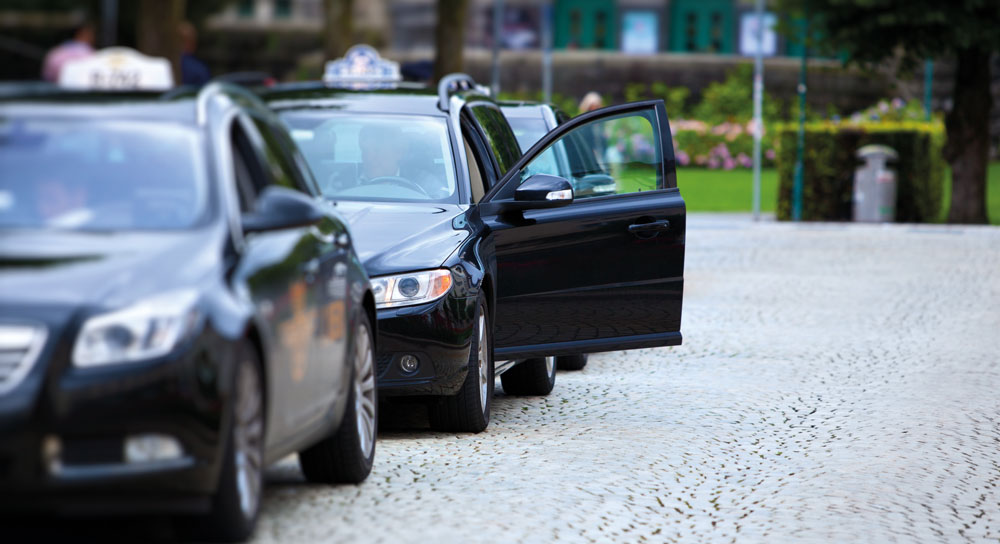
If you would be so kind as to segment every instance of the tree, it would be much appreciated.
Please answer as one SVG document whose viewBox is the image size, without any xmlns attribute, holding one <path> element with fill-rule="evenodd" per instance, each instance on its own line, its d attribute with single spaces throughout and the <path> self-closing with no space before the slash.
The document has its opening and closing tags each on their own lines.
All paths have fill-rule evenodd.
<svg viewBox="0 0 1000 544">
<path fill-rule="evenodd" d="M 167 58 L 172 64 L 175 81 L 181 82 L 180 62 L 181 50 L 179 27 L 185 13 L 185 0 L 139 0 L 137 8 L 136 21 L 136 34 L 137 48 L 146 55 Z"/>
<path fill-rule="evenodd" d="M 464 32 L 465 27 L 467 0 L 437 0 L 437 25 L 435 31 L 435 47 L 434 80 L 438 81 L 446 75 L 455 72 L 461 72 L 463 68 Z"/>
<path fill-rule="evenodd" d="M 952 109 L 945 119 L 947 139 L 944 155 L 952 170 L 952 195 L 948 221 L 956 223 L 983 223 L 987 221 L 985 196 L 989 147 L 989 115 L 992 104 L 990 89 L 990 55 L 1000 49 L 1000 2 L 994 0 L 807 0 L 779 0 L 779 9 L 787 13 L 805 16 L 811 27 L 826 45 L 847 54 L 849 61 L 869 67 L 898 55 L 902 70 L 910 70 L 925 58 L 952 57 L 956 62 Z"/>
<path fill-rule="evenodd" d="M 353 35 L 353 0 L 324 0 L 325 15 L 324 38 L 324 51 L 326 59 L 334 59 L 342 57 L 347 50 L 352 45 Z"/>
</svg>

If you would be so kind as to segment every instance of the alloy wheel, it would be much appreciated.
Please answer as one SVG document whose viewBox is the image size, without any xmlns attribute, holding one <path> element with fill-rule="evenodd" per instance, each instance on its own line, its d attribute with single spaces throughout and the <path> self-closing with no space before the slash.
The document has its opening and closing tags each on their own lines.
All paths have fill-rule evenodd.
<svg viewBox="0 0 1000 544">
<path fill-rule="evenodd" d="M 257 509 L 261 493 L 262 477 L 263 401 L 260 376 L 253 362 L 244 360 L 239 366 L 235 396 L 235 407 L 234 450 L 237 475 L 236 481 L 241 512 L 248 518 L 252 518 Z"/>
<path fill-rule="evenodd" d="M 364 458 L 370 457 L 375 441 L 375 424 L 376 392 L 374 370 L 374 360 L 370 333 L 367 327 L 363 325 L 359 325 L 356 332 L 357 344 L 354 360 L 354 393 L 357 434 Z"/>
<path fill-rule="evenodd" d="M 489 381 L 494 378 L 490 373 L 488 357 L 489 350 L 488 345 L 488 340 L 486 328 L 486 320 L 481 310 L 478 323 L 478 362 L 481 410 L 485 413 L 487 405 L 489 388 Z"/>
</svg>

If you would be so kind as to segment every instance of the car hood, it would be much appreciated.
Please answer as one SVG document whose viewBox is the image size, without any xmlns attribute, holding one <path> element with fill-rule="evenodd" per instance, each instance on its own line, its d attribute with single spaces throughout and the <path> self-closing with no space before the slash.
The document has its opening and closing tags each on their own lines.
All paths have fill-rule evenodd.
<svg viewBox="0 0 1000 544">
<path fill-rule="evenodd" d="M 382 203 L 347 201 L 337 201 L 336 208 L 349 223 L 354 242 L 354 248 L 370 276 L 374 276 L 440 267 L 469 235 L 466 229 L 453 227 L 455 217 L 465 214 L 465 207 L 454 204 L 428 203 Z"/>
<path fill-rule="evenodd" d="M 98 233 L 51 231 L 6 231 L 0 234 L 0 306 L 58 305 L 63 306 L 98 305 L 117 306 L 176 288 L 196 285 L 203 280 L 212 268 L 220 266 L 220 232 L 210 228 L 195 231 L 132 233 Z"/>
</svg>

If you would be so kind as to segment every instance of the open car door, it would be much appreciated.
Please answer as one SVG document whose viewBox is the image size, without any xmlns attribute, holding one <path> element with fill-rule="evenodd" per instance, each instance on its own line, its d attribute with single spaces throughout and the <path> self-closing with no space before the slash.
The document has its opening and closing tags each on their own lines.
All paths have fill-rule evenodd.
<svg viewBox="0 0 1000 544">
<path fill-rule="evenodd" d="M 554 129 L 530 148 L 483 199 L 479 215 L 490 230 L 496 260 L 495 355 L 497 360 L 605 351 L 680 344 L 686 216 L 684 202 L 677 187 L 671 132 L 662 100 L 613 106 L 582 115 Z"/>
</svg>

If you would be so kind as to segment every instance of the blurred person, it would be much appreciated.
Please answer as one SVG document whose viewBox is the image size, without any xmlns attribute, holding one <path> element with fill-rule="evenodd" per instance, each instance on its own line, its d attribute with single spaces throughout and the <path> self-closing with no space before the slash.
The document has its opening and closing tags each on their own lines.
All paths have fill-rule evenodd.
<svg viewBox="0 0 1000 544">
<path fill-rule="evenodd" d="M 211 79 L 211 74 L 207 66 L 199 59 L 194 54 L 197 48 L 197 31 L 193 25 L 189 21 L 184 21 L 180 23 L 178 30 L 180 36 L 181 46 L 181 84 L 202 85 L 206 83 Z"/>
<path fill-rule="evenodd" d="M 48 174 L 41 177 L 36 186 L 36 211 L 43 224 L 56 224 L 78 212 L 86 210 L 88 196 L 86 188 L 82 182 L 65 181 L 56 174 Z"/>
<path fill-rule="evenodd" d="M 429 196 L 437 198 L 446 190 L 438 179 L 422 170 L 403 171 L 401 167 L 404 158 L 409 150 L 411 142 L 407 141 L 398 127 L 378 124 L 365 126 L 359 133 L 359 144 L 362 162 L 359 177 L 359 184 L 363 184 L 377 178 L 401 178 L 413 183 Z"/>
<path fill-rule="evenodd" d="M 579 104 L 579 113 L 581 114 L 596 110 L 604 107 L 603 99 L 599 93 L 592 91 L 585 95 Z"/>
<path fill-rule="evenodd" d="M 602 130 L 606 123 L 595 123 L 589 130 L 581 131 L 581 136 L 584 140 L 585 149 L 590 149 L 594 154 L 594 158 L 598 163 L 603 165 L 613 161 L 607 156 L 608 152 L 608 139 Z M 599 93 L 592 91 L 586 94 L 579 104 L 579 113 L 583 114 L 603 108 L 604 104 L 602 97 Z M 604 153 L 599 152 L 603 149 Z"/>
<path fill-rule="evenodd" d="M 62 68 L 67 62 L 87 57 L 94 54 L 95 34 L 95 28 L 92 22 L 87 21 L 73 29 L 71 38 L 50 50 L 43 61 L 42 77 L 45 81 L 58 82 Z"/>
</svg>

